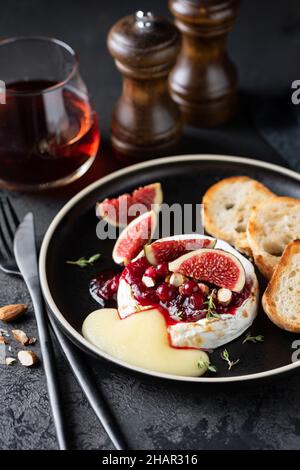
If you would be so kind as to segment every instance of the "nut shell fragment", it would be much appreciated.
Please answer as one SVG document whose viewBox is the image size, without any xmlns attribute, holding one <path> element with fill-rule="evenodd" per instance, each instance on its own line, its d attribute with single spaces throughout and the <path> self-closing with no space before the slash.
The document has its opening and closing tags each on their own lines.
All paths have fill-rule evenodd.
<svg viewBox="0 0 300 470">
<path fill-rule="evenodd" d="M 12 357 L 6 357 L 5 362 L 7 366 L 10 366 L 14 364 L 15 362 L 16 364 L 16 359 Z"/>
<path fill-rule="evenodd" d="M 18 359 L 22 366 L 26 367 L 30 367 L 37 363 L 38 362 L 38 358 L 36 354 L 33 351 L 29 350 L 22 350 L 18 352 Z"/>
<path fill-rule="evenodd" d="M 15 340 L 19 342 L 24 345 L 28 345 L 30 340 L 30 339 L 24 331 L 19 329 L 14 329 L 13 331 L 12 329 L 13 338 L 14 336 Z"/>
<path fill-rule="evenodd" d="M 31 345 L 31 344 L 35 344 L 37 340 L 35 337 L 30 337 L 29 340 L 28 344 Z"/>
</svg>

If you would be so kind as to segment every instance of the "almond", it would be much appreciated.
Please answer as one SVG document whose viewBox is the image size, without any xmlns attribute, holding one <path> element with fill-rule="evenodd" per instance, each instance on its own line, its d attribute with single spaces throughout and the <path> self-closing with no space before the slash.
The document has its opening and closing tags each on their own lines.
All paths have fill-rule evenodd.
<svg viewBox="0 0 300 470">
<path fill-rule="evenodd" d="M 18 359 L 21 364 L 26 367 L 30 367 L 37 363 L 38 362 L 38 358 L 36 354 L 33 351 L 29 350 L 22 350 L 18 352 Z"/>
<path fill-rule="evenodd" d="M 184 284 L 187 279 L 185 276 L 179 273 L 172 273 L 169 280 L 169 283 L 175 287 L 179 287 Z"/>
<path fill-rule="evenodd" d="M 19 342 L 24 345 L 28 345 L 30 340 L 30 339 L 25 332 L 19 329 L 14 329 L 13 331 L 12 329 L 13 338 L 14 336 L 15 340 Z"/>
<path fill-rule="evenodd" d="M 217 300 L 220 305 L 225 306 L 226 306 L 231 302 L 232 298 L 232 293 L 229 289 L 225 288 L 222 288 L 218 290 L 217 295 Z"/>
<path fill-rule="evenodd" d="M 143 275 L 142 280 L 143 284 L 147 287 L 154 287 L 155 285 L 155 280 L 152 278 L 148 276 Z"/>
<path fill-rule="evenodd" d="M 8 322 L 13 321 L 21 316 L 27 311 L 28 307 L 28 305 L 24 304 L 12 304 L 10 305 L 4 306 L 0 308 L 0 320 Z"/>
</svg>

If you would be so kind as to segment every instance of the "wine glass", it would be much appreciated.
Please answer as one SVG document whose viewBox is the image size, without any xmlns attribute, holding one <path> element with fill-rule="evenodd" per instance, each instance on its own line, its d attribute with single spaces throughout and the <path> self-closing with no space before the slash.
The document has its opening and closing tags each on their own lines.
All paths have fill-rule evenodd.
<svg viewBox="0 0 300 470">
<path fill-rule="evenodd" d="M 36 190 L 65 185 L 83 175 L 92 164 L 96 156 L 100 140 L 96 113 L 91 106 L 87 89 L 79 73 L 78 57 L 71 47 L 59 40 L 45 37 L 17 37 L 0 41 L 0 185 L 9 189 L 20 190 Z"/>
</svg>

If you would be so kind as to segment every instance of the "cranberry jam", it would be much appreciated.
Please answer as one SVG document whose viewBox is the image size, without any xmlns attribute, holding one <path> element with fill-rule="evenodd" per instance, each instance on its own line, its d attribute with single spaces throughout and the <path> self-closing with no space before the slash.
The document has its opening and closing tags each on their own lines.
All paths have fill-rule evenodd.
<svg viewBox="0 0 300 470">
<path fill-rule="evenodd" d="M 114 271 L 108 270 L 99 274 L 97 278 L 92 279 L 89 287 L 90 293 L 95 300 L 103 306 L 107 304 L 110 301 L 115 301 L 120 279 L 121 273 L 116 274 Z"/>
<path fill-rule="evenodd" d="M 116 296 L 119 284 L 120 278 L 125 279 L 127 283 L 131 286 L 132 292 L 135 298 L 141 305 L 159 308 L 164 315 L 167 322 L 171 324 L 179 321 L 190 322 L 194 322 L 206 317 L 207 313 L 207 300 L 213 289 L 218 289 L 213 285 L 208 285 L 208 291 L 204 292 L 196 281 L 188 278 L 180 287 L 175 287 L 168 282 L 171 274 L 168 269 L 168 263 L 162 263 L 154 267 L 148 261 L 145 257 L 141 257 L 124 268 L 123 272 L 116 274 L 112 271 L 104 271 L 96 278 L 91 280 L 90 287 L 90 292 L 93 298 L 103 306 L 112 301 L 116 301 Z M 218 304 L 217 300 L 214 300 L 214 314 L 230 314 L 234 315 L 237 308 L 249 297 L 251 289 L 251 283 L 247 281 L 242 291 L 238 293 L 232 291 L 232 298 L 229 304 L 225 306 Z M 149 287 L 144 283 L 143 277 L 151 278 L 153 286 Z"/>
<path fill-rule="evenodd" d="M 141 257 L 135 261 L 130 263 L 124 270 L 121 276 L 131 287 L 135 299 L 141 304 L 145 306 L 154 306 L 164 310 L 165 316 L 167 312 L 170 323 L 179 321 L 194 322 L 206 317 L 207 313 L 207 300 L 208 296 L 216 286 L 208 285 L 209 290 L 205 293 L 198 284 L 197 282 L 191 279 L 187 279 L 181 287 L 175 287 L 168 282 L 169 278 L 172 273 L 168 272 L 168 263 L 162 263 L 155 267 L 150 265 L 145 257 Z M 234 314 L 237 308 L 250 296 L 251 285 L 248 281 L 242 291 L 238 293 L 233 292 L 231 301 L 227 306 L 219 305 L 215 299 L 215 314 Z M 153 286 L 147 287 L 143 280 L 143 275 L 153 280 Z"/>
</svg>

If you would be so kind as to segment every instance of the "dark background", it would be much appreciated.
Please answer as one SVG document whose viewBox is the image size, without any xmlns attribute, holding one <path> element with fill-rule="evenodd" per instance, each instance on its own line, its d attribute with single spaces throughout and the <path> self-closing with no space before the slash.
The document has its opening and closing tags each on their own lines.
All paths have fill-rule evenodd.
<svg viewBox="0 0 300 470">
<path fill-rule="evenodd" d="M 224 449 L 278 449 L 300 449 L 300 379 L 297 375 L 281 378 L 269 383 L 258 382 L 245 386 L 199 386 L 156 381 L 86 357 L 86 361 L 92 364 L 99 385 L 112 405 L 133 449 Z M 99 116 L 102 141 L 98 162 L 89 174 L 78 184 L 61 191 L 40 196 L 17 194 L 11 196 L 21 217 L 30 209 L 36 214 L 39 241 L 55 214 L 68 198 L 89 181 L 116 167 L 109 150 L 109 123 L 112 107 L 120 92 L 121 79 L 106 49 L 106 36 L 110 26 L 119 18 L 138 9 L 150 10 L 168 16 L 167 1 L 155 0 L 124 1 L 82 0 L 72 1 L 2 0 L 0 4 L 0 36 L 40 34 L 57 37 L 69 43 L 79 54 L 82 74 L 92 95 Z M 197 130 L 186 127 L 183 141 L 177 153 L 218 153 L 246 156 L 288 165 L 263 139 L 252 124 L 253 105 L 262 96 L 277 94 L 289 90 L 292 81 L 300 78 L 300 6 L 297 0 L 276 1 L 272 0 L 244 0 L 235 28 L 229 39 L 229 52 L 239 69 L 240 79 L 240 109 L 236 118 L 230 123 L 213 130 Z M 42 367 L 30 370 L 0 366 L 0 449 L 55 449 L 57 445 L 49 409 Z M 57 359 L 63 378 L 65 402 L 74 448 L 109 449 L 111 445 L 58 352 Z M 0 274 L 0 304 L 30 301 L 22 283 Z M 23 328 L 34 334 L 35 326 L 32 310 Z"/>
</svg>

